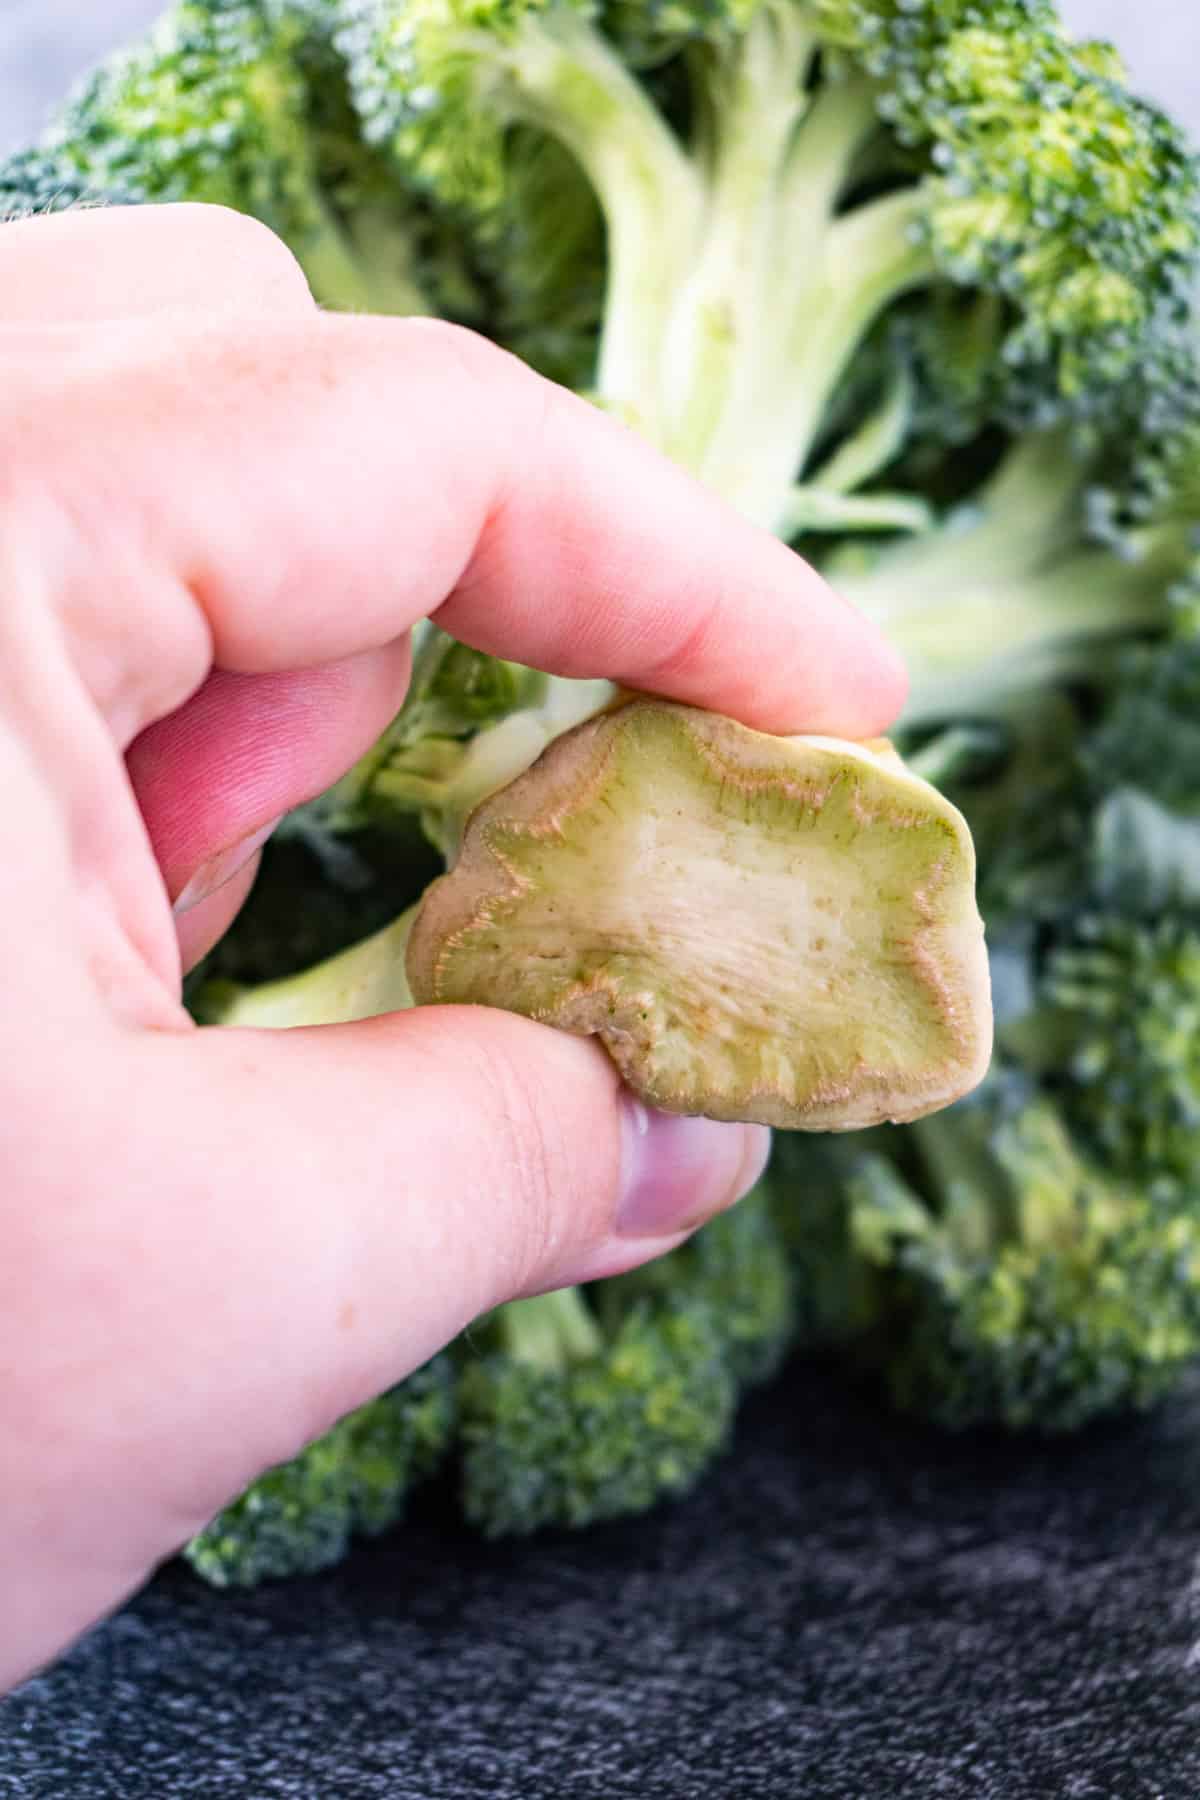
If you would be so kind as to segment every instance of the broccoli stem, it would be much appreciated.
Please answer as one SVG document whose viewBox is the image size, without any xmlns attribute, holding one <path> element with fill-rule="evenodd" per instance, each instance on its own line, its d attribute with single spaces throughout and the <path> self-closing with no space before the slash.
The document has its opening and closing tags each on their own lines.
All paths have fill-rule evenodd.
<svg viewBox="0 0 1200 1800">
<path fill-rule="evenodd" d="M 823 493 L 849 495 L 866 484 L 887 467 L 903 448 L 908 434 L 915 402 L 916 386 L 911 370 L 906 363 L 900 363 L 890 378 L 875 410 L 869 413 L 855 430 L 839 444 L 836 450 L 811 478 L 811 485 Z"/>
<path fill-rule="evenodd" d="M 1168 588 L 1181 563 L 1182 535 L 1174 524 L 1148 528 L 1123 556 L 1085 540 L 1082 519 L 1087 471 L 1060 433 L 1020 440 L 984 490 L 978 504 L 934 532 L 888 549 L 865 569 L 832 562 L 828 568 L 840 591 L 890 634 L 909 660 L 912 681 L 904 723 L 914 725 L 962 715 L 1002 714 L 1020 692 L 1053 682 L 1084 680 L 1107 671 L 1114 641 L 1165 624 Z"/>
<path fill-rule="evenodd" d="M 609 300 L 599 359 L 598 388 L 605 401 L 657 439 L 661 426 L 650 405 L 656 388 L 661 344 L 677 284 L 684 278 L 700 216 L 702 190 L 698 174 L 648 94 L 611 46 L 577 14 L 559 7 L 522 25 L 509 58 L 513 115 L 554 135 L 577 159 L 590 180 L 604 213 L 609 237 Z"/>
<path fill-rule="evenodd" d="M 602 1333 L 579 1288 L 567 1288 L 531 1298 L 508 1303 L 494 1315 L 494 1328 L 502 1348 L 517 1361 L 547 1372 L 561 1372 L 571 1364 L 598 1355 L 603 1347 Z"/>
<path fill-rule="evenodd" d="M 901 493 L 879 493 L 863 496 L 828 490 L 816 484 L 799 484 L 792 489 L 780 526 L 780 535 L 790 540 L 808 533 L 875 532 L 924 533 L 934 525 L 934 515 L 930 503 L 918 496 Z"/>
<path fill-rule="evenodd" d="M 530 672 L 518 707 L 507 717 L 465 741 L 432 738 L 390 761 L 386 755 L 371 779 L 372 793 L 380 802 L 410 813 L 419 811 L 425 834 L 451 865 L 456 858 L 466 824 L 474 808 L 527 770 L 553 740 L 603 709 L 617 691 L 608 681 L 553 677 Z"/>
<path fill-rule="evenodd" d="M 737 100 L 723 99 L 704 248 L 693 279 L 681 296 L 661 366 L 672 393 L 667 412 L 682 422 L 662 445 L 756 523 L 779 533 L 787 528 L 795 482 L 820 435 L 832 396 L 870 325 L 889 303 L 933 272 L 932 254 L 915 235 L 925 201 L 910 187 L 836 217 L 835 210 L 862 149 L 879 126 L 868 83 L 832 84 L 804 114 L 803 83 L 813 47 L 802 32 L 777 33 L 768 7 L 741 41 L 741 56 L 726 78 Z"/>
<path fill-rule="evenodd" d="M 405 316 L 424 316 L 431 308 L 417 284 L 398 271 L 390 271 L 376 260 L 366 263 L 357 255 L 323 201 L 314 196 L 313 205 L 319 222 L 305 235 L 290 234 L 290 243 L 316 299 L 321 305 L 339 312 L 359 312 Z"/>
<path fill-rule="evenodd" d="M 248 988 L 217 982 L 200 994 L 197 1011 L 203 1024 L 252 1029 L 279 1029 L 348 1023 L 411 1008 L 414 1004 L 406 973 L 406 945 L 418 907 L 414 906 L 380 931 L 342 953 L 297 975 Z"/>
<path fill-rule="evenodd" d="M 798 20 L 790 30 L 789 13 L 766 6 L 751 21 L 724 58 L 695 58 L 692 78 L 703 83 L 710 121 L 704 219 L 690 274 L 675 299 L 660 378 L 666 389 L 663 447 L 685 465 L 699 467 L 740 382 L 746 356 L 771 320 L 762 303 L 770 298 L 772 260 L 778 253 L 780 223 L 774 203 L 780 172 L 805 105 L 801 79 L 816 49 L 815 37 Z"/>
<path fill-rule="evenodd" d="M 806 85 L 819 39 L 796 7 L 766 4 L 721 54 L 698 50 L 690 60 L 701 124 L 693 151 L 682 146 L 644 88 L 597 30 L 567 8 L 541 12 L 523 22 L 504 58 L 509 114 L 554 136 L 578 159 L 597 195 L 608 227 L 610 275 L 596 383 L 598 398 L 758 523 L 778 531 L 788 520 L 793 487 L 821 432 L 830 399 L 868 328 L 887 305 L 934 272 L 933 254 L 917 233 L 925 196 L 911 185 L 838 216 L 836 209 L 878 124 L 872 86 L 864 80 L 836 81 L 810 101 Z"/>
<path fill-rule="evenodd" d="M 929 1191 L 938 1198 L 935 1210 L 941 1230 L 947 1234 L 957 1256 L 965 1258 L 985 1258 L 1013 1233 L 1011 1185 L 986 1142 L 978 1141 L 971 1127 L 975 1122 L 969 1106 L 918 1122 L 912 1129 L 917 1150 L 923 1164 Z"/>
</svg>

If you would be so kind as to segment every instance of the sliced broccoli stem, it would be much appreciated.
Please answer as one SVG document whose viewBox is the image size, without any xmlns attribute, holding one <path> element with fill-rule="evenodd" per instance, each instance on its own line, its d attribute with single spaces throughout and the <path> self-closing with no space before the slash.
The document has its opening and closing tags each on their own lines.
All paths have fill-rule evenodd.
<svg viewBox="0 0 1200 1800">
<path fill-rule="evenodd" d="M 580 1289 L 573 1287 L 506 1304 L 494 1316 L 494 1327 L 503 1349 L 518 1362 L 548 1372 L 561 1372 L 571 1364 L 598 1355 L 603 1347 L 602 1332 Z"/>
</svg>

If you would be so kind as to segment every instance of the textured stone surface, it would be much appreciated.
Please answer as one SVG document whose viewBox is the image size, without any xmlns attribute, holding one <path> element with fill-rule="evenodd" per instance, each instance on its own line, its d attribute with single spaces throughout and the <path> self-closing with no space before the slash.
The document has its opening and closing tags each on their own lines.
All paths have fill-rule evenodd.
<svg viewBox="0 0 1200 1800">
<path fill-rule="evenodd" d="M 737 1453 L 694 1501 L 650 1519 L 583 1537 L 488 1548 L 439 1522 L 437 1507 L 325 1579 L 239 1596 L 213 1594 L 176 1568 L 57 1669 L 0 1707 L 0 1795 L 6 1800 L 620 1800 L 944 1800 L 1191 1800 L 1200 1790 L 1200 1700 L 1192 1664 L 1199 1626 L 1195 1580 L 1200 1537 L 1200 1390 L 1153 1421 L 1042 1449 L 983 1440 L 945 1442 L 882 1418 L 819 1371 L 796 1370 L 750 1410 Z"/>
</svg>

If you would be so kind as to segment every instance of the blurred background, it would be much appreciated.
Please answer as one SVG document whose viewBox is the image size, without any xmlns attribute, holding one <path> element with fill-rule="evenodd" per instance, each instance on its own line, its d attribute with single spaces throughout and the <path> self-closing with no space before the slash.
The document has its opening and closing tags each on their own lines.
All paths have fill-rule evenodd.
<svg viewBox="0 0 1200 1800">
<path fill-rule="evenodd" d="M 21 0 L 0 0 L 0 153 L 26 142 L 37 130 L 50 107 L 71 81 L 107 50 L 135 32 L 163 10 L 163 0 Z M 1120 45 L 1141 90 L 1162 101 L 1200 130 L 1200 10 L 1183 0 L 1060 0 L 1061 12 L 1076 32 L 1108 36 Z"/>
</svg>

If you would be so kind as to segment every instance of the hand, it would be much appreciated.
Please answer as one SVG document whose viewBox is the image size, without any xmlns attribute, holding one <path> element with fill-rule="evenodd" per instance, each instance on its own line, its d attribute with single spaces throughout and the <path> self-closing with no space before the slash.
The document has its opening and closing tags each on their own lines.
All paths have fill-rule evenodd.
<svg viewBox="0 0 1200 1800">
<path fill-rule="evenodd" d="M 286 249 L 260 227 L 218 209 L 184 207 L 70 215 L 1 227 L 0 783 L 7 829 L 0 920 L 0 1455 L 6 1506 L 0 1553 L 0 1686 L 18 1680 L 122 1599 L 253 1478 L 428 1358 L 473 1317 L 508 1298 L 615 1271 L 664 1252 L 754 1182 L 767 1148 L 761 1131 L 650 1116 L 629 1104 L 596 1046 L 490 1010 L 431 1009 L 347 1027 L 264 1034 L 193 1029 L 180 1003 L 180 974 L 226 929 L 247 894 L 271 822 L 343 773 L 392 717 L 406 688 L 409 626 L 429 613 L 466 643 L 570 675 L 602 675 L 720 710 L 766 729 L 876 733 L 896 712 L 903 682 L 891 652 L 787 549 L 741 522 L 616 425 L 472 335 L 440 324 L 320 315 Z"/>
</svg>

